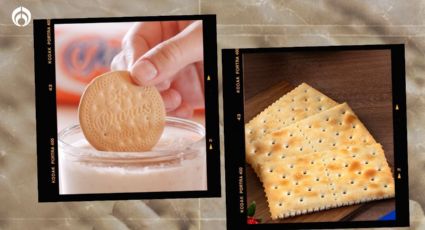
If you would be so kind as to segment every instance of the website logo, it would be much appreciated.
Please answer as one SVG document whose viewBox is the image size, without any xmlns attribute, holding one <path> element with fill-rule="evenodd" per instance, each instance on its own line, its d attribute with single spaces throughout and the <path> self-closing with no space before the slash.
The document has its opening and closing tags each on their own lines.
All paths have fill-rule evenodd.
<svg viewBox="0 0 425 230">
<path fill-rule="evenodd" d="M 24 27 L 28 25 L 31 21 L 31 12 L 26 8 L 22 6 L 18 6 L 12 13 L 12 20 L 15 25 L 20 27 Z"/>
</svg>

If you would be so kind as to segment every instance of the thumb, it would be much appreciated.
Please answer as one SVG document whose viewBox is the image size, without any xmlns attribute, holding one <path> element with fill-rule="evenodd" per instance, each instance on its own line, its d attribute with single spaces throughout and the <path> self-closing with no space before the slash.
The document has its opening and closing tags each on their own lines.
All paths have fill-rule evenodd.
<svg viewBox="0 0 425 230">
<path fill-rule="evenodd" d="M 135 82 L 141 85 L 155 85 L 171 78 L 182 69 L 189 64 L 203 60 L 203 46 L 202 21 L 196 21 L 187 27 L 177 35 L 157 45 L 142 56 L 132 67 L 130 71 Z"/>
</svg>

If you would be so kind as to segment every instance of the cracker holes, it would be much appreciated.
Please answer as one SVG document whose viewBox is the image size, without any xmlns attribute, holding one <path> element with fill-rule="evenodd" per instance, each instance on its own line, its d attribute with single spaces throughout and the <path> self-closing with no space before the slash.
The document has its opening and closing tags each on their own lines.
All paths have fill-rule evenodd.
<svg viewBox="0 0 425 230">
<path fill-rule="evenodd" d="M 323 127 L 322 132 L 326 132 L 326 129 L 324 128 Z"/>
<path fill-rule="evenodd" d="M 321 111 L 324 109 L 322 107 L 318 107 L 318 110 Z"/>
<path fill-rule="evenodd" d="M 304 101 L 307 102 L 308 102 L 308 98 L 305 98 Z"/>
<path fill-rule="evenodd" d="M 351 136 L 350 134 L 349 139 L 352 140 L 353 138 L 352 134 Z"/>
<path fill-rule="evenodd" d="M 345 163 L 344 166 L 346 168 L 350 165 L 347 163 Z"/>
<path fill-rule="evenodd" d="M 268 152 L 267 155 L 269 158 L 272 154 L 272 152 Z"/>
<path fill-rule="evenodd" d="M 281 207 L 283 204 L 281 203 L 277 204 Z"/>
<path fill-rule="evenodd" d="M 344 124 L 340 121 L 338 124 L 341 126 Z"/>
<path fill-rule="evenodd" d="M 369 180 L 374 181 L 375 181 L 375 178 L 373 177 Z"/>
<path fill-rule="evenodd" d="M 293 133 L 290 133 L 289 136 L 292 137 L 293 137 Z"/>
<path fill-rule="evenodd" d="M 269 169 L 268 172 L 271 173 L 273 172 L 273 169 Z"/>
<path fill-rule="evenodd" d="M 286 175 L 282 175 L 282 179 L 286 179 Z"/>
<path fill-rule="evenodd" d="M 307 175 L 307 171 L 303 171 L 303 175 Z"/>
<path fill-rule="evenodd" d="M 365 166 L 366 165 L 370 163 L 367 161 L 364 162 Z"/>
<path fill-rule="evenodd" d="M 311 129 L 312 127 L 312 125 L 310 125 L 307 127 Z"/>
<path fill-rule="evenodd" d="M 312 190 L 312 188 L 310 187 L 306 190 L 309 192 L 313 191 Z"/>
<path fill-rule="evenodd" d="M 265 119 L 261 121 L 264 123 L 266 123 L 266 119 Z"/>
<path fill-rule="evenodd" d="M 293 121 L 295 121 L 295 118 L 293 117 L 290 119 Z"/>
<path fill-rule="evenodd" d="M 375 150 L 374 152 L 373 150 L 372 155 L 375 156 L 376 154 Z"/>
<path fill-rule="evenodd" d="M 276 141 L 274 140 L 272 140 L 271 144 L 274 145 L 276 144 Z"/>
<path fill-rule="evenodd" d="M 321 99 L 323 98 L 319 97 L 317 99 L 319 102 L 323 100 Z"/>
<path fill-rule="evenodd" d="M 281 157 L 279 158 L 284 159 L 285 157 L 285 155 L 281 155 Z"/>
<path fill-rule="evenodd" d="M 360 175 L 363 173 L 360 171 L 358 171 L 357 174 Z"/>
<path fill-rule="evenodd" d="M 354 130 L 356 127 L 356 125 L 353 124 L 352 127 Z"/>
<path fill-rule="evenodd" d="M 388 185 L 386 184 L 385 183 L 384 188 L 388 188 Z"/>
<path fill-rule="evenodd" d="M 286 194 L 288 195 L 286 196 L 290 196 L 291 194 L 291 192 L 289 190 Z"/>
<path fill-rule="evenodd" d="M 354 184 L 355 182 L 356 181 L 352 180 L 351 179 L 350 184 Z"/>
<path fill-rule="evenodd" d="M 290 100 L 293 102 L 295 102 L 295 99 L 293 98 Z"/>
<path fill-rule="evenodd" d="M 330 119 L 328 116 L 325 120 L 328 122 Z"/>
<path fill-rule="evenodd" d="M 347 191 L 343 191 L 342 194 L 345 195 L 347 194 Z"/>
<path fill-rule="evenodd" d="M 352 158 L 356 158 L 356 156 L 358 155 L 354 154 L 353 153 Z"/>
<path fill-rule="evenodd" d="M 321 197 L 322 199 L 326 197 L 325 196 L 324 194 L 321 194 Z"/>
<path fill-rule="evenodd" d="M 345 109 L 344 111 L 341 112 L 341 114 L 345 115 L 346 113 Z"/>
<path fill-rule="evenodd" d="M 287 145 L 286 143 L 285 148 L 288 149 L 289 147 L 288 143 Z"/>
<path fill-rule="evenodd" d="M 300 198 L 299 201 L 302 202 L 304 201 L 304 198 Z"/>
<path fill-rule="evenodd" d="M 318 143 L 322 143 L 322 139 L 320 139 L 319 138 Z"/>
<path fill-rule="evenodd" d="M 276 190 L 277 188 L 278 190 L 278 186 L 277 186 L 272 187 Z"/>
<path fill-rule="evenodd" d="M 343 176 L 339 173 L 336 175 L 339 177 Z"/>
<path fill-rule="evenodd" d="M 295 110 L 292 106 L 291 111 L 295 111 Z"/>
<path fill-rule="evenodd" d="M 314 180 L 318 182 L 319 180 L 320 182 L 320 178 L 318 177 Z"/>
<path fill-rule="evenodd" d="M 299 150 L 301 153 L 303 151 L 303 147 L 300 147 Z"/>
<path fill-rule="evenodd" d="M 290 168 L 294 168 L 294 165 L 292 164 L 289 165 Z"/>
<path fill-rule="evenodd" d="M 297 181 L 294 183 L 297 187 L 299 184 L 299 182 Z"/>
<path fill-rule="evenodd" d="M 309 163 L 312 165 L 315 163 L 313 160 Z"/>
<path fill-rule="evenodd" d="M 335 147 L 336 145 L 336 143 L 333 143 L 332 146 Z"/>
<path fill-rule="evenodd" d="M 376 170 L 381 171 L 382 169 L 380 167 Z"/>
<path fill-rule="evenodd" d="M 368 190 L 368 187 L 364 187 L 363 190 L 366 191 Z"/>
<path fill-rule="evenodd" d="M 335 135 L 338 136 L 341 134 L 338 132 L 336 132 Z"/>
<path fill-rule="evenodd" d="M 308 108 L 303 109 L 306 111 L 308 111 Z"/>
</svg>

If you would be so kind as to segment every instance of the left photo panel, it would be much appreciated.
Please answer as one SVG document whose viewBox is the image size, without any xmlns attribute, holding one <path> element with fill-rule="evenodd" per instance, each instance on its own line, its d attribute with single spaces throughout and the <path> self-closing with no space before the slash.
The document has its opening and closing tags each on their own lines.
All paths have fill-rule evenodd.
<svg viewBox="0 0 425 230">
<path fill-rule="evenodd" d="M 220 196 L 220 168 L 216 48 L 216 20 L 214 15 L 135 17 L 117 18 L 69 19 L 34 20 L 34 29 L 38 172 L 39 202 L 93 200 L 215 197 Z"/>
</svg>

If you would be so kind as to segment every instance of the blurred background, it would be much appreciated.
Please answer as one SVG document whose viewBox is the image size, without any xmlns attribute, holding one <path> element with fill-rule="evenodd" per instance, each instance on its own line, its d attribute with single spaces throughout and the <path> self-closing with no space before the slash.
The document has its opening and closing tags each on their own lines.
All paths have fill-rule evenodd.
<svg viewBox="0 0 425 230">
<path fill-rule="evenodd" d="M 411 229 L 425 229 L 425 223 L 423 209 L 425 205 L 425 182 L 422 177 L 425 172 L 425 72 L 425 2 L 420 0 L 407 1 L 385 0 L 369 1 L 365 0 L 347 1 L 332 1 L 328 0 L 310 1 L 305 0 L 297 1 L 288 0 L 278 1 L 249 0 L 245 1 L 205 0 L 125 1 L 99 0 L 95 1 L 39 0 L 6 1 L 0 0 L 0 202 L 0 229 L 226 229 L 224 189 L 222 198 L 167 200 L 46 203 L 38 203 L 37 198 L 34 73 L 32 23 L 25 27 L 18 27 L 13 24 L 11 17 L 13 10 L 21 5 L 29 9 L 34 19 L 49 18 L 112 17 L 127 16 L 202 14 L 217 14 L 219 77 L 221 82 L 221 61 L 220 48 L 251 47 L 310 46 L 403 43 L 406 45 L 406 72 L 408 117 L 409 173 L 411 224 Z"/>
<path fill-rule="evenodd" d="M 97 76 L 110 71 L 110 64 L 115 55 L 121 50 L 121 40 L 133 23 L 89 23 L 83 24 L 80 23 L 76 24 L 63 24 L 55 25 L 54 31 L 55 37 L 55 59 L 56 81 L 57 116 L 58 122 L 58 133 L 65 128 L 78 123 L 78 106 L 80 98 L 87 84 Z"/>
</svg>

